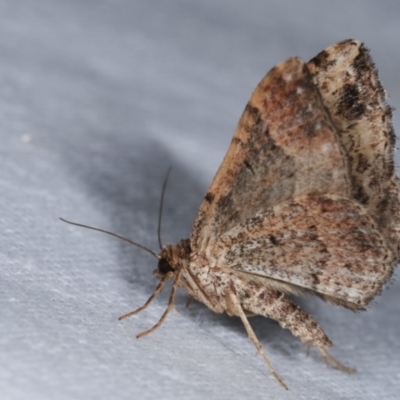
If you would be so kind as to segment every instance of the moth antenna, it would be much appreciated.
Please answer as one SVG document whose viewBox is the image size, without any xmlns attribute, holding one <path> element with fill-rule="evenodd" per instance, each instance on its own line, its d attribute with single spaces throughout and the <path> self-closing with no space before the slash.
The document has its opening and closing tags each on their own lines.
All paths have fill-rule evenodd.
<svg viewBox="0 0 400 400">
<path fill-rule="evenodd" d="M 164 179 L 161 196 L 160 201 L 159 211 L 158 218 L 158 232 L 157 230 L 158 236 L 158 240 L 160 249 L 162 249 L 161 233 L 161 229 L 162 215 L 164 198 L 166 187 L 168 180 L 170 172 L 171 172 L 172 166 L 170 166 L 167 171 L 166 175 Z"/>
<path fill-rule="evenodd" d="M 158 259 L 158 258 L 157 254 L 150 249 L 144 246 L 129 239 L 109 231 L 94 227 L 82 224 L 69 221 L 64 219 L 60 217 L 60 220 L 66 223 L 77 226 L 104 233 L 115 237 L 129 243 L 146 251 L 151 254 L 156 258 Z"/>
</svg>

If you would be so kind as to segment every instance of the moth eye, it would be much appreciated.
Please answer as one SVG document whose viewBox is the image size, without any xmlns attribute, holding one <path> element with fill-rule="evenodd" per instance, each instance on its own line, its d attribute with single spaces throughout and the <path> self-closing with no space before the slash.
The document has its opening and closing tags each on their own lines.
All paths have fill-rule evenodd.
<svg viewBox="0 0 400 400">
<path fill-rule="evenodd" d="M 171 271 L 174 271 L 170 264 L 168 262 L 165 258 L 163 258 L 159 260 L 158 267 L 159 271 L 161 274 L 165 274 Z"/>
</svg>

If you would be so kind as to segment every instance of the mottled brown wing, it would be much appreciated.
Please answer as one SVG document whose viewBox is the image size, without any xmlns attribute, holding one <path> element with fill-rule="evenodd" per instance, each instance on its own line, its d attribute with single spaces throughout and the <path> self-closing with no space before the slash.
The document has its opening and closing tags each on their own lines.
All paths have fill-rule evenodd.
<svg viewBox="0 0 400 400">
<path fill-rule="evenodd" d="M 265 284 L 280 290 L 297 294 L 306 291 L 314 293 L 327 300 L 355 310 L 363 308 L 381 289 L 383 284 L 391 277 L 395 263 L 395 258 L 384 237 L 380 234 L 375 220 L 368 215 L 366 208 L 354 200 L 334 195 L 315 196 L 311 195 L 287 201 L 276 206 L 245 221 L 224 234 L 215 243 L 210 243 L 202 257 L 210 261 L 210 265 L 233 272 L 251 274 L 255 281 L 265 278 Z"/>
<path fill-rule="evenodd" d="M 291 59 L 272 69 L 256 88 L 242 116 L 227 154 L 198 212 L 191 237 L 193 262 L 198 261 L 211 267 L 225 268 L 240 274 L 249 274 L 255 279 L 280 290 L 295 293 L 312 292 L 329 301 L 354 309 L 361 309 L 378 293 L 389 278 L 399 257 L 400 227 L 399 183 L 395 174 L 393 155 L 395 138 L 391 122 L 391 109 L 386 103 L 386 96 L 368 52 L 359 41 L 348 40 L 329 47 L 305 65 L 300 59 Z"/>
<path fill-rule="evenodd" d="M 329 113 L 323 104 L 319 91 L 313 82 L 307 66 L 301 59 L 293 58 L 278 65 L 267 74 L 254 91 L 243 113 L 228 151 L 203 201 L 196 217 L 191 236 L 191 248 L 196 253 L 203 253 L 209 244 L 215 241 L 224 233 L 255 215 L 290 199 L 309 194 L 319 195 L 335 193 L 344 197 L 350 196 L 351 190 L 346 151 L 340 142 L 337 130 L 333 123 Z"/>
<path fill-rule="evenodd" d="M 334 122 L 341 133 L 342 142 L 347 151 L 349 159 L 349 166 L 352 179 L 352 194 L 355 199 L 366 206 L 371 215 L 375 217 L 381 231 L 393 247 L 394 252 L 399 252 L 400 232 L 399 182 L 395 172 L 393 155 L 395 143 L 395 136 L 392 125 L 391 109 L 386 102 L 386 95 L 378 76 L 377 71 L 367 49 L 361 42 L 354 40 L 345 40 L 329 47 L 312 59 L 308 64 L 314 82 L 319 89 L 325 105 L 329 109 Z"/>
</svg>

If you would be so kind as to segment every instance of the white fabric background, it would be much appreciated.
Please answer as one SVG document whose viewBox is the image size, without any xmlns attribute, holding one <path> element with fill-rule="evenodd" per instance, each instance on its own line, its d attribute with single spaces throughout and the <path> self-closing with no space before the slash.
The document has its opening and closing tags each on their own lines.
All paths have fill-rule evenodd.
<svg viewBox="0 0 400 400">
<path fill-rule="evenodd" d="M 321 399 L 396 399 L 400 390 L 400 279 L 372 303 L 367 312 L 357 314 L 313 299 L 299 299 L 299 303 L 313 314 L 335 343 L 332 354 L 347 365 L 358 367 L 358 374 L 351 376 L 325 366 L 314 351 L 308 358 L 303 344 L 272 321 L 259 317 L 250 320 L 268 355 L 290 389 L 287 393 L 273 379 L 247 337 L 239 319 L 214 314 L 198 302 L 185 309 L 186 293 L 180 292 L 176 301 L 178 313 L 172 313 L 162 328 L 150 336 L 137 340 L 134 335 L 155 323 L 167 304 L 168 289 L 142 314 L 120 323 L 116 317 L 141 305 L 157 285 L 152 273 L 157 262 L 148 254 L 105 235 L 69 226 L 57 220 L 59 216 L 115 231 L 157 250 L 156 229 L 158 202 L 163 178 L 169 165 L 174 167 L 165 201 L 163 239 L 166 244 L 188 237 L 196 210 L 228 146 L 239 117 L 254 87 L 269 69 L 282 60 L 297 55 L 309 59 L 330 44 L 349 37 L 363 40 L 370 48 L 394 107 L 400 108 L 399 1 L 322 1 L 131 0 L 6 0 L 0 1 L 0 185 L 1 189 L 0 216 L 0 399 Z"/>
</svg>

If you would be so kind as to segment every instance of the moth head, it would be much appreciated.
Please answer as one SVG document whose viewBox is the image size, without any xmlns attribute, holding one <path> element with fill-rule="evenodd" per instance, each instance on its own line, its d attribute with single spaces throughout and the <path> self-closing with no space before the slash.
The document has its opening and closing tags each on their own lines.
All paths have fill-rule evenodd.
<svg viewBox="0 0 400 400">
<path fill-rule="evenodd" d="M 164 275 L 168 273 L 169 272 L 173 272 L 174 270 L 175 269 L 171 266 L 166 258 L 161 258 L 158 263 L 158 267 L 157 274 L 160 275 Z"/>
<path fill-rule="evenodd" d="M 166 245 L 162 246 L 160 254 L 156 257 L 159 259 L 158 265 L 158 269 L 154 272 L 160 277 L 166 276 L 165 275 L 170 272 L 175 272 L 179 263 L 180 263 L 182 250 L 181 247 L 181 243 L 174 245 Z"/>
<path fill-rule="evenodd" d="M 181 240 L 180 242 L 174 245 L 166 245 L 162 246 L 161 253 L 156 257 L 159 259 L 158 264 L 158 268 L 155 272 L 157 276 L 162 277 L 171 272 L 175 273 L 179 266 L 185 266 L 189 261 L 190 253 L 190 249 L 189 240 Z"/>
<path fill-rule="evenodd" d="M 169 272 L 174 272 L 175 268 L 173 266 L 173 252 L 172 247 L 174 246 L 167 245 L 163 246 L 161 252 L 158 256 L 159 261 L 158 262 L 158 269 L 155 271 L 157 275 L 162 276 L 166 275 Z"/>
</svg>

